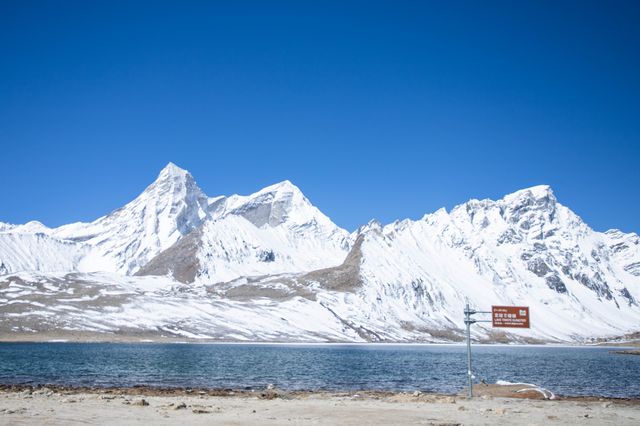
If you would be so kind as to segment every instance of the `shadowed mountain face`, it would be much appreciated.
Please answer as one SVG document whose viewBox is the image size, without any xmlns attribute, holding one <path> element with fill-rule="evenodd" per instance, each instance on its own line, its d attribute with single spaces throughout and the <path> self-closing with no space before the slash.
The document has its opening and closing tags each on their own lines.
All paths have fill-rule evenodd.
<svg viewBox="0 0 640 426">
<path fill-rule="evenodd" d="M 482 309 L 498 304 L 531 306 L 533 328 L 529 330 L 505 330 L 499 333 L 481 324 L 475 328 L 476 338 L 491 341 L 583 341 L 590 338 L 622 335 L 638 331 L 640 320 L 640 237 L 614 230 L 603 233 L 595 232 L 568 208 L 559 203 L 549 186 L 531 187 L 496 200 L 472 200 L 449 211 L 442 209 L 417 221 L 405 220 L 383 226 L 374 220 L 351 234 L 332 223 L 288 180 L 248 195 L 206 197 L 189 173 L 170 163 L 143 193 L 127 205 L 91 223 L 78 223 L 52 229 L 34 221 L 24 225 L 0 225 L 0 331 L 10 333 L 50 332 L 135 333 L 232 340 L 335 341 L 458 341 L 462 334 L 461 308 L 467 301 Z"/>
<path fill-rule="evenodd" d="M 141 276 L 149 275 L 162 276 L 170 276 L 182 283 L 193 283 L 200 269 L 200 264 L 197 255 L 200 245 L 200 240 L 202 236 L 201 227 L 194 230 L 188 235 L 181 239 L 172 246 L 155 257 L 138 271 L 134 275 Z"/>
<path fill-rule="evenodd" d="M 302 194 L 297 187 L 293 186 L 288 180 L 279 184 L 269 187 L 250 197 L 237 197 L 230 205 L 230 213 L 243 217 L 258 227 L 269 224 L 268 225 L 274 227 L 285 223 L 297 205 L 309 208 L 310 204 Z"/>
<path fill-rule="evenodd" d="M 321 269 L 310 272 L 304 275 L 301 279 L 311 282 L 317 282 L 321 288 L 328 290 L 346 292 L 356 292 L 362 284 L 362 280 L 360 274 L 360 269 L 362 261 L 362 254 L 361 247 L 364 239 L 364 235 L 359 235 L 349 253 L 341 265 L 334 267 Z"/>
</svg>

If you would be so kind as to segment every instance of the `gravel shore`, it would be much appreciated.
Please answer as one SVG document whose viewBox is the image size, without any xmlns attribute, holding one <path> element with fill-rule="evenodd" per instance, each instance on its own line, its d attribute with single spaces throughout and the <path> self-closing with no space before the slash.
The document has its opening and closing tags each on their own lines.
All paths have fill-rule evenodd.
<svg viewBox="0 0 640 426">
<path fill-rule="evenodd" d="M 497 387 L 488 387 L 486 392 L 471 400 L 459 396 L 420 393 L 362 392 L 337 393 L 327 392 L 285 392 L 274 389 L 236 391 L 228 390 L 155 389 L 151 388 L 101 389 L 52 387 L 4 386 L 0 389 L 0 424 L 24 425 L 43 424 L 74 424 L 81 423 L 110 425 L 175 424 L 227 424 L 231 425 L 330 424 L 350 425 L 375 424 L 465 425 L 504 424 L 571 425 L 581 423 L 597 425 L 640 425 L 640 399 L 573 398 L 558 398 L 553 400 L 497 397 Z"/>
</svg>

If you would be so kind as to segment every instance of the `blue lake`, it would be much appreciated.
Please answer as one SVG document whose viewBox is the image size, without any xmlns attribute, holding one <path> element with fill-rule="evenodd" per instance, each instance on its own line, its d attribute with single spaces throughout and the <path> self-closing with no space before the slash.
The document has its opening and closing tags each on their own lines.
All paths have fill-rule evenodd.
<svg viewBox="0 0 640 426">
<path fill-rule="evenodd" d="M 0 343 L 0 384 L 56 384 L 82 386 L 124 386 L 144 385 L 162 387 L 225 388 L 263 388 L 269 383 L 286 390 L 375 390 L 408 391 L 416 390 L 455 393 L 465 386 L 466 347 L 456 345 L 287 345 L 253 344 L 180 344 L 34 343 Z M 475 377 L 491 383 L 500 380 L 538 384 L 560 395 L 592 395 L 618 397 L 640 397 L 640 356 L 612 354 L 610 347 L 474 346 L 473 351 Z"/>
</svg>

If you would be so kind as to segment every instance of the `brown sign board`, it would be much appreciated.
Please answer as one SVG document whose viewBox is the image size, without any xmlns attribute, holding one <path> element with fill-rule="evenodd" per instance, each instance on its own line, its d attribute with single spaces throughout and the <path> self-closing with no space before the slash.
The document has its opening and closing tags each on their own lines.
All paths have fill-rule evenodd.
<svg viewBox="0 0 640 426">
<path fill-rule="evenodd" d="M 529 307 L 513 306 L 492 306 L 492 323 L 493 327 L 530 328 Z"/>
</svg>

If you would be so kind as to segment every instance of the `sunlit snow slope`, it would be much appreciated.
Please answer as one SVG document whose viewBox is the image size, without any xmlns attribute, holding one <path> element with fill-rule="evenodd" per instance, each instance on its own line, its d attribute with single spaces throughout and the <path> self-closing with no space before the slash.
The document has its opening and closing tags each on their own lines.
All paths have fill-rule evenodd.
<svg viewBox="0 0 640 426">
<path fill-rule="evenodd" d="M 103 335 L 166 336 L 221 340 L 294 341 L 459 341 L 462 337 L 462 307 L 467 301 L 481 310 L 497 303 L 531 306 L 531 330 L 492 329 L 488 326 L 474 325 L 474 337 L 485 341 L 552 342 L 580 341 L 620 336 L 640 331 L 640 237 L 614 230 L 603 233 L 593 231 L 578 216 L 557 201 L 550 187 L 539 186 L 515 192 L 499 200 L 472 200 L 448 212 L 442 209 L 417 221 L 403 220 L 385 226 L 373 221 L 351 234 L 335 225 L 288 180 L 246 196 L 205 196 L 189 173 L 170 163 L 141 195 L 123 207 L 91 223 L 78 223 L 51 229 L 35 221 L 22 225 L 0 224 L 0 329 L 1 333 L 56 335 L 83 332 Z"/>
<path fill-rule="evenodd" d="M 245 197 L 235 196 L 220 200 L 213 219 L 154 259 L 140 271 L 138 275 L 171 275 L 183 282 L 197 281 L 203 283 L 226 281 L 242 276 L 269 275 L 287 272 L 307 271 L 340 264 L 346 256 L 350 245 L 350 237 L 348 233 L 334 224 L 305 198 L 297 187 L 286 181 Z"/>
<path fill-rule="evenodd" d="M 327 302 L 338 315 L 356 324 L 366 324 L 370 331 L 386 339 L 396 340 L 413 333 L 416 338 L 430 333 L 433 337 L 459 336 L 463 326 L 461 308 L 467 300 L 481 310 L 490 309 L 491 305 L 526 305 L 531 307 L 533 329 L 522 331 L 476 326 L 478 333 L 492 340 L 541 340 L 570 341 L 592 336 L 620 335 L 640 329 L 640 278 L 633 274 L 638 257 L 638 237 L 594 232 L 567 208 L 558 203 L 549 187 L 540 186 L 514 193 L 498 201 L 471 201 L 455 208 L 449 214 L 443 209 L 418 221 L 403 221 L 384 226 L 372 223 L 362 229 L 362 262 L 360 268 L 361 285 L 354 295 L 340 296 Z"/>
</svg>

